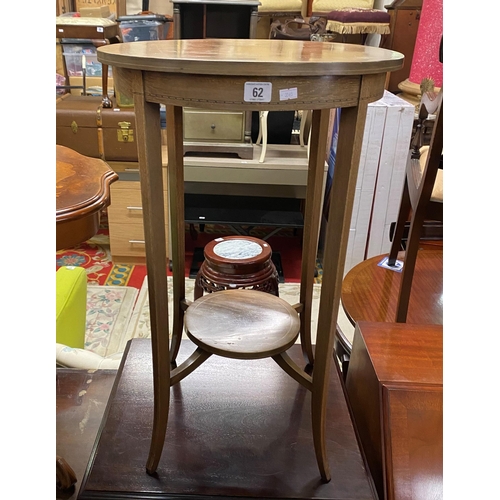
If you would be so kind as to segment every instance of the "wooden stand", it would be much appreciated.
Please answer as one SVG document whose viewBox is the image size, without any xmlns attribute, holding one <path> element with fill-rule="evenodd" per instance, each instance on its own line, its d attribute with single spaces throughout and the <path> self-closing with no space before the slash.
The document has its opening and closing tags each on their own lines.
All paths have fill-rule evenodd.
<svg viewBox="0 0 500 500">
<path fill-rule="evenodd" d="M 271 40 L 203 39 L 132 43 L 98 48 L 98 61 L 112 65 L 124 92 L 133 95 L 137 119 L 137 132 L 148 273 L 153 360 L 154 416 L 150 451 L 146 463 L 142 462 L 150 476 L 154 476 L 159 465 L 166 436 L 170 402 L 174 405 L 180 381 L 189 380 L 213 354 L 246 360 L 234 376 L 226 372 L 222 386 L 245 379 L 253 384 L 260 379 L 263 368 L 255 368 L 261 359 L 272 357 L 295 383 L 295 395 L 304 388 L 311 391 L 311 433 L 308 438 L 317 462 L 316 476 L 300 480 L 302 494 L 314 485 L 330 481 L 334 488 L 339 467 L 336 459 L 330 472 L 326 433 L 329 421 L 327 407 L 333 348 L 333 334 L 339 306 L 348 235 L 368 103 L 380 99 L 383 93 L 386 73 L 402 67 L 403 55 L 379 48 L 316 42 L 275 43 Z M 183 109 L 185 105 L 203 108 L 247 111 L 313 109 L 304 219 L 300 303 L 293 306 L 272 295 L 250 290 L 227 290 L 205 296 L 192 303 L 185 298 L 185 225 L 184 208 Z M 326 237 L 323 279 L 315 351 L 311 341 L 311 312 L 325 161 L 331 108 L 342 107 L 335 169 Z M 170 343 L 160 123 L 160 102 L 166 105 L 168 149 L 168 182 L 171 225 L 173 292 L 173 325 Z M 290 462 L 295 455 L 283 450 L 284 432 L 273 432 L 273 446 L 267 452 L 278 459 L 274 467 L 256 475 L 270 475 L 275 486 L 284 472 L 292 468 Z M 186 332 L 199 347 L 187 360 L 176 366 L 186 314 Z M 299 335 L 303 354 L 308 365 L 314 365 L 312 376 L 287 354 Z M 229 439 L 223 448 L 212 455 L 227 454 L 229 467 L 245 443 L 231 437 L 228 430 Z M 256 478 L 242 486 L 255 463 L 251 462 L 233 483 L 240 494 L 245 494 L 257 484 Z M 267 402 L 259 393 L 256 417 L 264 415 Z M 209 343 L 203 340 L 199 326 L 211 328 Z M 215 303 L 208 325 L 200 318 Z M 197 397 L 190 397 L 178 411 L 186 411 Z M 242 320 L 233 306 L 237 302 L 246 311 Z M 198 379 L 198 388 L 207 392 L 214 382 L 207 385 Z M 305 451 L 298 454 L 301 468 L 307 462 Z M 292 426 L 299 423 L 293 412 L 287 414 Z M 218 340 L 229 328 L 232 340 Z M 122 417 L 134 415 L 125 404 Z M 142 414 L 146 399 L 135 411 Z M 244 428 L 247 419 L 239 419 L 238 425 Z M 186 480 L 191 489 L 200 483 Z M 124 475 L 123 487 L 132 486 Z M 222 307 L 225 297 L 232 303 Z M 140 425 L 126 435 L 137 433 Z M 224 397 L 216 402 L 223 407 Z M 182 455 L 181 448 L 171 448 Z M 261 314 L 263 305 L 268 314 Z M 351 496 L 364 498 L 355 492 Z"/>
</svg>

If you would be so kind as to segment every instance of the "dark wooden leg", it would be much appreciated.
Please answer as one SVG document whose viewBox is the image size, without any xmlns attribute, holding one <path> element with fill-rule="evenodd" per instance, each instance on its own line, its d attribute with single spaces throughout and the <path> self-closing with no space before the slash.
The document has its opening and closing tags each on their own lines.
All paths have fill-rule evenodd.
<svg viewBox="0 0 500 500">
<path fill-rule="evenodd" d="M 406 321 L 410 297 L 413 278 L 420 241 L 420 236 L 422 231 L 424 214 L 417 215 L 416 212 L 413 216 L 406 248 L 399 295 L 396 313 L 396 322 L 405 323 Z"/>
<path fill-rule="evenodd" d="M 414 207 L 406 249 L 404 264 L 401 280 L 401 286 L 398 301 L 395 321 L 403 323 L 406 321 L 409 304 L 412 283 L 420 241 L 427 212 L 428 204 L 430 200 L 434 183 L 427 183 L 418 187 L 418 191 L 416 192 L 417 200 L 412 203 L 413 208 Z M 443 106 L 442 104 L 436 118 L 436 122 L 431 140 L 431 149 L 428 156 L 426 165 L 424 175 L 429 175 L 431 179 L 435 179 L 443 148 Z M 408 196 L 414 198 L 413 193 Z M 429 173 L 427 169 L 431 169 Z"/>
<path fill-rule="evenodd" d="M 390 251 L 388 261 L 389 266 L 394 266 L 396 262 L 398 253 L 401 249 L 401 243 L 406 223 L 408 221 L 410 213 L 411 205 L 407 181 L 405 180 L 398 218 L 397 220 Z"/>
<path fill-rule="evenodd" d="M 194 300 L 198 300 L 197 299 L 202 297 L 204 292 L 203 288 L 201 285 L 201 271 L 199 270 L 196 277 L 194 287 L 194 291 L 193 296 Z"/>
<path fill-rule="evenodd" d="M 67 490 L 73 486 L 77 481 L 75 473 L 71 467 L 64 458 L 56 455 L 56 484 L 59 489 L 63 490 Z"/>
</svg>

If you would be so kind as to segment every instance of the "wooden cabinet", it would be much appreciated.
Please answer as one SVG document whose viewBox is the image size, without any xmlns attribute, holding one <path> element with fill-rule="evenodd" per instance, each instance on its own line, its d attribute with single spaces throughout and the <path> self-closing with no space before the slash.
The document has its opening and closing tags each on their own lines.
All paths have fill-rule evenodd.
<svg viewBox="0 0 500 500">
<path fill-rule="evenodd" d="M 356 327 L 346 383 L 346 390 L 353 418 L 369 468 L 381 500 L 418 500 L 439 499 L 443 497 L 443 334 L 441 325 L 420 325 L 396 323 L 381 323 L 359 322 Z"/>
<path fill-rule="evenodd" d="M 200 110 L 196 108 L 184 108 L 184 139 L 187 141 L 221 141 L 240 142 L 244 140 L 245 122 L 244 118 L 245 114 L 241 112 Z"/>
<path fill-rule="evenodd" d="M 145 242 L 140 181 L 119 180 L 111 186 L 111 203 L 108 209 L 109 230 L 111 255 L 114 262 L 129 263 L 145 263 Z M 168 236 L 168 220 L 166 173 L 164 177 L 165 229 Z"/>
<path fill-rule="evenodd" d="M 423 0 L 395 0 L 390 4 L 385 6 L 390 16 L 390 35 L 385 38 L 382 47 L 403 53 L 405 57 L 404 66 L 399 70 L 390 73 L 388 81 L 387 90 L 393 93 L 399 93 L 399 89 L 398 84 L 408 78 L 410 73 L 413 55 L 418 29 Z"/>
<path fill-rule="evenodd" d="M 224 38 L 239 39 L 255 38 L 256 34 L 259 0 L 173 0 L 174 39 L 185 39 Z M 184 152 L 234 153 L 243 159 L 253 159 L 253 145 L 251 137 L 251 112 L 221 112 L 216 110 L 184 108 Z"/>
<path fill-rule="evenodd" d="M 256 31 L 259 0 L 173 0 L 174 37 L 178 39 L 221 38 L 254 38 Z"/>
</svg>

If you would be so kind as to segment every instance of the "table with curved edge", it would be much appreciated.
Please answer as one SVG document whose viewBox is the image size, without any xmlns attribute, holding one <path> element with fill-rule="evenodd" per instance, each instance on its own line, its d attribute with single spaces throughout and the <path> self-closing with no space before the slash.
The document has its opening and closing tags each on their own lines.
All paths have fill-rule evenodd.
<svg viewBox="0 0 500 500">
<path fill-rule="evenodd" d="M 387 322 L 391 323 L 396 321 L 396 313 L 402 274 L 382 267 L 378 266 L 384 255 L 379 255 L 366 260 L 358 264 L 347 273 L 342 284 L 341 303 L 347 317 L 354 327 L 358 321 L 367 321 L 381 323 Z M 407 319 L 406 323 L 429 325 L 434 324 L 443 325 L 443 251 L 441 246 L 429 244 L 424 245 L 419 250 L 413 279 Z M 336 351 L 341 359 L 343 354 L 350 355 L 352 348 L 351 342 L 342 330 L 338 327 L 336 339 Z M 404 251 L 397 257 L 404 261 Z"/>
<path fill-rule="evenodd" d="M 146 469 L 149 474 L 155 474 L 161 455 L 167 428 L 170 387 L 188 375 L 212 354 L 220 354 L 243 359 L 272 356 L 283 369 L 312 393 L 313 442 L 322 479 L 329 482 L 331 476 L 326 454 L 325 436 L 326 394 L 332 359 L 333 338 L 340 298 L 344 262 L 367 107 L 383 95 L 386 73 L 402 67 L 404 57 L 398 53 L 379 48 L 330 43 L 266 40 L 198 39 L 194 40 L 154 41 L 112 45 L 98 49 L 98 61 L 112 66 L 117 86 L 125 93 L 134 96 L 143 207 L 150 308 L 154 388 L 154 410 L 153 433 Z M 190 316 L 191 303 L 185 297 L 184 250 L 183 106 L 247 111 L 313 109 L 308 178 L 305 207 L 300 303 L 288 309 L 279 297 L 250 290 L 223 291 L 207 295 L 191 304 L 197 305 Z M 229 352 L 223 349 L 204 350 L 200 347 L 177 368 L 175 362 L 179 348 L 185 312 L 193 325 L 206 302 L 232 300 L 237 308 L 245 309 L 245 296 L 251 299 L 247 313 L 258 320 L 255 308 L 266 307 L 280 309 L 289 328 L 299 330 L 304 357 L 310 365 L 314 361 L 310 335 L 312 296 L 322 196 L 323 173 L 331 108 L 342 108 L 335 172 L 331 193 L 332 199 L 326 239 L 323 279 L 313 373 L 309 375 L 282 352 L 291 341 L 289 334 L 277 351 L 268 344 L 258 352 L 237 352 L 241 345 Z M 160 119 L 160 103 L 167 105 L 168 185 L 170 198 L 173 293 L 173 320 L 172 343 L 169 347 L 165 227 L 163 201 Z M 258 100 L 252 102 L 253 88 Z"/>
<path fill-rule="evenodd" d="M 118 175 L 103 160 L 85 156 L 65 146 L 56 145 L 56 250 L 71 248 L 89 239 L 96 234 L 99 228 L 101 211 L 110 204 L 110 184 L 118 179 Z"/>
</svg>

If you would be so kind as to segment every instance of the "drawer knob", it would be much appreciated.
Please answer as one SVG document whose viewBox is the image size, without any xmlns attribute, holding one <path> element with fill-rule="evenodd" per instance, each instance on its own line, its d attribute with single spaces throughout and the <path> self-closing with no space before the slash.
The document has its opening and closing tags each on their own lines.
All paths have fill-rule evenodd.
<svg viewBox="0 0 500 500">
<path fill-rule="evenodd" d="M 216 126 L 215 124 L 211 124 L 211 129 L 214 130 L 215 130 Z"/>
</svg>

